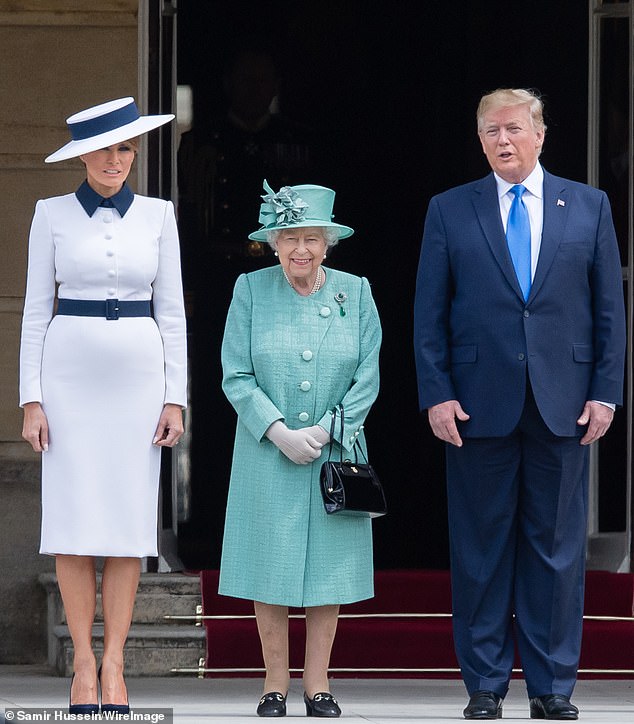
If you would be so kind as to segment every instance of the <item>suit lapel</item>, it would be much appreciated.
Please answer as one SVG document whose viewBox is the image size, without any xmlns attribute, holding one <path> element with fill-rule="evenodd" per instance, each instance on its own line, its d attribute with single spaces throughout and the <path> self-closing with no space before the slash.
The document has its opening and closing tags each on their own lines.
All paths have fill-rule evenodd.
<svg viewBox="0 0 634 724">
<path fill-rule="evenodd" d="M 565 180 L 554 176 L 544 171 L 543 200 L 543 219 L 542 236 L 537 266 L 530 294 L 529 301 L 538 293 L 544 281 L 551 266 L 563 235 L 569 209 L 569 195 L 565 185 Z"/>
<path fill-rule="evenodd" d="M 473 200 L 475 211 L 484 234 L 491 250 L 502 272 L 513 289 L 523 299 L 523 295 L 518 281 L 510 254 L 501 218 L 495 178 L 492 173 L 474 186 Z"/>
</svg>

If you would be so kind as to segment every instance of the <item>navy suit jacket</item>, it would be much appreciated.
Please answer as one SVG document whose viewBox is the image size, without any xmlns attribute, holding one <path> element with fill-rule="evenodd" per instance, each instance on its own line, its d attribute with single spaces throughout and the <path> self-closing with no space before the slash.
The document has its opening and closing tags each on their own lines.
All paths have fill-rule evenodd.
<svg viewBox="0 0 634 724">
<path fill-rule="evenodd" d="M 421 410 L 451 399 L 458 400 L 471 419 L 458 427 L 465 437 L 496 437 L 510 433 L 518 422 L 523 408 L 528 374 L 538 408 L 549 429 L 557 436 L 577 436 L 583 430 L 575 423 L 588 399 L 621 404 L 625 353 L 625 319 L 620 259 L 608 199 L 603 191 L 544 172 L 543 231 L 537 267 L 528 300 L 524 301 L 510 256 L 501 219 L 494 175 L 447 191 L 432 198 L 427 213 L 418 271 L 415 308 L 415 349 Z"/>
</svg>

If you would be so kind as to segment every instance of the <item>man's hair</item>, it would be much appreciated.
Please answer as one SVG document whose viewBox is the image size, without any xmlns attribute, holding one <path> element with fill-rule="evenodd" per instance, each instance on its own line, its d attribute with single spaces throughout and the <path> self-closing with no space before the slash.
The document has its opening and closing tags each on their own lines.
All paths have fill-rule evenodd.
<svg viewBox="0 0 634 724">
<path fill-rule="evenodd" d="M 499 109 L 505 107 L 528 104 L 529 108 L 530 114 L 534 129 L 538 131 L 545 131 L 546 127 L 543 117 L 543 103 L 541 99 L 535 91 L 527 89 L 500 88 L 486 94 L 481 99 L 477 110 L 477 114 L 478 133 L 482 130 L 485 115 L 490 111 Z"/>
</svg>

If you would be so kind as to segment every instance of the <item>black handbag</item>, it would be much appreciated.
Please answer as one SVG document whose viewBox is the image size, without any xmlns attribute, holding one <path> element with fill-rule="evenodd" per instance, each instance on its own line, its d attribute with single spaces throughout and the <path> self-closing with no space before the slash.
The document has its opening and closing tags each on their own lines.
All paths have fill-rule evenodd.
<svg viewBox="0 0 634 724">
<path fill-rule="evenodd" d="M 331 460 L 336 415 L 341 415 L 341 439 L 344 434 L 344 406 L 338 405 L 333 412 L 330 433 L 330 444 L 328 460 L 322 464 L 320 472 L 320 487 L 326 513 L 371 518 L 382 516 L 388 512 L 383 488 L 375 471 L 368 462 L 358 441 L 354 445 L 355 460 L 343 459 L 343 448 L 341 448 L 339 461 Z M 359 450 L 366 462 L 359 462 L 358 452 Z"/>
</svg>

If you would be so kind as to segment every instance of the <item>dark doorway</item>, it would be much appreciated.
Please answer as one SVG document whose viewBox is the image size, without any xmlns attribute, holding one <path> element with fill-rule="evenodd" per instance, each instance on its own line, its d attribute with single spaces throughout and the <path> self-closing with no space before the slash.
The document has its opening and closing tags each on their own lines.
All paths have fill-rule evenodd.
<svg viewBox="0 0 634 724">
<path fill-rule="evenodd" d="M 290 120 L 313 130 L 318 162 L 298 182 L 318 183 L 335 188 L 337 219 L 355 228 L 356 235 L 336 248 L 331 265 L 369 278 L 384 327 L 381 394 L 366 424 L 371 458 L 384 481 L 391 513 L 375 523 L 375 559 L 377 568 L 421 567 L 444 568 L 448 565 L 443 448 L 432 437 L 418 412 L 411 336 L 414 284 L 425 211 L 431 195 L 485 174 L 488 170 L 476 136 L 475 109 L 482 93 L 503 86 L 536 87 L 546 99 L 548 132 L 542 162 L 551 172 L 584 182 L 586 171 L 588 9 L 582 0 L 491 1 L 475 3 L 471 0 L 398 2 L 371 9 L 363 2 L 204 2 L 180 0 L 178 10 L 178 83 L 193 87 L 194 125 L 203 134 L 211 119 L 224 111 L 223 70 L 232 53 L 243 44 L 267 50 L 274 58 L 281 77 L 280 112 Z M 206 330 L 197 329 L 194 344 L 199 383 L 194 384 L 191 519 L 179 528 L 179 553 L 190 568 L 218 567 L 235 420 L 234 412 L 221 396 L 219 360 L 208 351 L 217 349 L 237 267 L 218 262 L 208 287 L 223 286 L 225 296 L 214 303 L 215 322 Z M 257 228 L 258 190 L 247 198 L 249 229 Z"/>
</svg>

